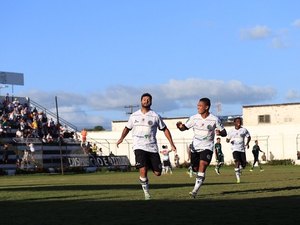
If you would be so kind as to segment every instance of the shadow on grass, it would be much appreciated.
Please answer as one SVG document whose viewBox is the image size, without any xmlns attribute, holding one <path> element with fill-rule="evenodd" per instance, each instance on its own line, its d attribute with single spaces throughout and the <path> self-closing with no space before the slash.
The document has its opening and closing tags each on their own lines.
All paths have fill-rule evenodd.
<svg viewBox="0 0 300 225">
<path fill-rule="evenodd" d="M 241 200 L 211 200 L 195 199 L 176 201 L 164 201 L 160 200 L 142 201 L 110 201 L 82 200 L 78 201 L 74 200 L 56 201 L 10 201 L 0 202 L 1 220 L 1 225 L 64 225 L 68 224 L 73 225 L 129 225 L 168 224 L 172 225 L 201 224 L 209 225 L 213 224 L 234 225 L 266 224 L 275 225 L 297 224 L 299 220 L 299 208 L 300 196 L 291 196 L 287 197 L 276 197 Z"/>
<path fill-rule="evenodd" d="M 0 192 L 4 192 L 8 191 L 12 192 L 27 191 L 59 191 L 61 190 L 66 191 L 87 190 L 85 191 L 102 190 L 140 190 L 141 186 L 137 183 L 135 184 L 120 184 L 88 185 L 34 185 L 27 186 L 21 185 L 16 185 L 8 186 L 1 188 L 0 187 Z M 194 183 L 188 183 L 166 184 L 152 184 L 150 183 L 151 190 L 152 189 L 164 189 L 173 188 L 188 187 L 192 187 Z M 206 186 L 215 185 L 230 184 L 230 183 L 207 183 Z"/>
<path fill-rule="evenodd" d="M 271 192 L 288 191 L 295 190 L 299 190 L 299 194 L 300 192 L 300 186 L 292 186 L 294 187 L 289 187 L 273 188 L 264 188 L 254 189 L 240 190 L 228 191 L 222 192 L 222 194 L 245 193 L 254 193 Z"/>
</svg>

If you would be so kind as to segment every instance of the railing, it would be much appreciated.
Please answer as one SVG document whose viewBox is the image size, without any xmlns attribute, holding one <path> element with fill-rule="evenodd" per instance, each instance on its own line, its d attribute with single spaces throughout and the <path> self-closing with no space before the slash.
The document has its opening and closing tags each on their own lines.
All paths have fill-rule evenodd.
<svg viewBox="0 0 300 225">
<path fill-rule="evenodd" d="M 50 115 L 56 122 L 57 120 L 57 118 L 56 113 L 53 112 L 44 107 L 38 103 L 29 98 L 28 99 L 29 104 L 43 111 L 48 115 L 46 116 Z M 59 121 L 61 125 L 65 125 L 69 128 L 76 133 L 77 133 L 78 130 L 76 126 L 75 125 L 60 117 L 59 116 Z"/>
</svg>

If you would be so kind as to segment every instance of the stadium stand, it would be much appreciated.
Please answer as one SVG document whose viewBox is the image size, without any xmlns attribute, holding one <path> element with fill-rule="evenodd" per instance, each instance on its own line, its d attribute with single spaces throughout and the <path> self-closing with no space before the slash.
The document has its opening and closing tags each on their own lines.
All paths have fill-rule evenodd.
<svg viewBox="0 0 300 225">
<path fill-rule="evenodd" d="M 83 169 L 87 171 L 95 171 L 91 167 L 95 168 L 103 166 L 109 167 L 112 166 L 119 166 L 127 168 L 129 164 L 129 160 L 125 158 L 117 159 L 98 157 L 92 155 L 85 151 L 85 146 L 82 146 L 77 133 L 77 127 L 60 117 L 57 124 L 56 115 L 39 104 L 28 98 L 22 97 L 17 97 L 1 96 L 0 100 L 0 174 L 5 174 L 10 175 L 18 173 L 39 172 L 56 172 L 72 170 L 79 170 Z"/>
<path fill-rule="evenodd" d="M 63 123 L 57 124 L 54 119 L 54 114 L 47 110 L 43 107 L 27 98 L 23 97 L 11 97 L 7 96 L 1 96 L 0 115 L 0 157 L 1 161 L 0 168 L 2 174 L 14 174 L 17 170 L 22 171 L 44 171 L 51 167 L 56 167 L 61 164 L 61 155 L 65 156 L 73 153 L 81 154 L 82 150 L 79 142 L 76 137 L 76 127 L 63 120 Z"/>
</svg>

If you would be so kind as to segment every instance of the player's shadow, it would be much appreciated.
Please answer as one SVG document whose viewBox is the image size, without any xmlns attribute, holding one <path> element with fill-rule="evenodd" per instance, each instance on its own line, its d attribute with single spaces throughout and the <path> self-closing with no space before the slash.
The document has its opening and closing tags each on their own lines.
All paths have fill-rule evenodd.
<svg viewBox="0 0 300 225">
<path fill-rule="evenodd" d="M 11 185 L 0 189 L 0 192 L 4 192 L 8 191 L 12 192 L 27 191 L 75 191 L 80 191 L 109 190 L 138 190 L 142 189 L 138 182 L 135 184 L 116 184 L 88 185 L 84 184 L 84 185 L 44 185 L 46 186 L 40 185 L 32 185 L 28 186 L 20 185 Z M 150 184 L 150 188 L 153 189 L 164 189 L 173 188 L 192 187 L 194 183 L 178 183 L 174 184 Z M 229 184 L 231 183 L 207 183 L 206 186 L 214 185 Z"/>
<path fill-rule="evenodd" d="M 256 193 L 271 192 L 288 191 L 295 190 L 299 190 L 299 194 L 300 192 L 300 186 L 292 186 L 294 187 L 289 186 L 287 187 L 280 187 L 268 188 L 252 189 L 242 190 L 226 191 L 222 192 L 222 194 L 227 195 L 225 194 L 242 193 Z"/>
<path fill-rule="evenodd" d="M 236 225 L 270 224 L 275 225 L 298 224 L 299 220 L 299 204 L 300 198 L 298 194 L 294 196 L 282 197 L 276 196 L 267 198 L 218 200 L 201 199 L 201 197 L 194 199 L 174 200 L 156 200 L 144 201 L 146 200 L 134 201 L 129 199 L 123 201 L 110 199 L 100 200 L 95 197 L 94 199 L 74 200 L 58 199 L 47 199 L 35 201 L 31 200 L 11 201 L 8 200 L 0 202 L 1 219 L 1 224 L 6 225 L 22 225 L 26 224 L 35 225 L 63 225 L 67 224 L 74 225 L 137 225 L 170 224 L 174 225 L 197 224 L 213 225 L 217 224 Z"/>
</svg>

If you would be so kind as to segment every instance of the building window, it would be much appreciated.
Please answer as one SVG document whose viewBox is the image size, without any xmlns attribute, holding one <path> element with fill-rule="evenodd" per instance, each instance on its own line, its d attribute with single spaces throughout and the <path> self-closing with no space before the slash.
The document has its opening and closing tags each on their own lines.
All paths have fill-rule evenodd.
<svg viewBox="0 0 300 225">
<path fill-rule="evenodd" d="M 270 115 L 259 115 L 258 118 L 258 122 L 261 123 L 270 123 Z"/>
</svg>

